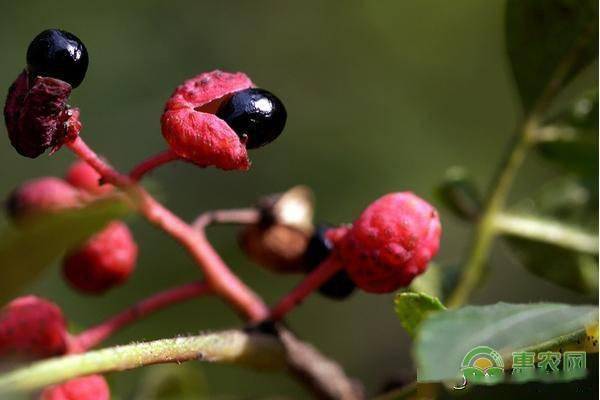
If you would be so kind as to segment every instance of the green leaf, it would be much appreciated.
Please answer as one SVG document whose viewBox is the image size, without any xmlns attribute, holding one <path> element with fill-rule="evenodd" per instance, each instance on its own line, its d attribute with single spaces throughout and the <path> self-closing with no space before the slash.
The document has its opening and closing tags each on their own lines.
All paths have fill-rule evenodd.
<svg viewBox="0 0 600 400">
<path fill-rule="evenodd" d="M 541 191 L 534 196 L 523 200 L 514 208 L 514 212 L 550 220 L 568 227 L 597 236 L 598 232 L 598 190 L 596 182 L 568 176 L 559 179 L 544 186 Z M 595 295 L 598 290 L 598 255 L 575 250 L 579 247 L 570 248 L 558 246 L 529 238 L 509 236 L 508 241 L 515 250 L 520 260 L 529 271 L 538 276 L 566 288 L 590 295 Z"/>
<path fill-rule="evenodd" d="M 540 135 L 538 149 L 540 154 L 548 160 L 556 163 L 568 171 L 587 176 L 597 177 L 598 171 L 598 90 L 594 89 L 585 93 L 574 101 L 567 110 L 551 121 L 550 125 L 544 127 L 539 130 Z"/>
<path fill-rule="evenodd" d="M 481 197 L 479 191 L 466 170 L 461 167 L 455 166 L 448 169 L 443 180 L 436 189 L 436 195 L 444 205 L 458 217 L 465 220 L 474 220 L 480 212 L 481 208 Z"/>
<path fill-rule="evenodd" d="M 506 212 L 496 213 L 493 221 L 496 229 L 501 233 L 538 242 L 544 243 L 581 253 L 598 255 L 598 237 L 595 233 L 546 218 L 542 218 L 528 215 Z"/>
<path fill-rule="evenodd" d="M 590 63 L 597 57 L 598 17 L 598 0 L 508 0 L 505 17 L 507 50 L 518 90 L 525 112 L 530 111 L 552 81 L 553 89 L 558 90 L 569 82 L 582 68 Z"/>
<path fill-rule="evenodd" d="M 0 234 L 0 266 L 2 270 L 0 284 L 0 301 L 4 302 L 12 297 L 37 276 L 39 272 L 69 249 L 102 228 L 109 221 L 116 218 L 122 217 L 128 213 L 129 209 L 122 199 L 113 198 L 94 202 L 81 208 L 64 211 L 38 217 L 19 227 L 10 227 Z"/>
<path fill-rule="evenodd" d="M 397 294 L 394 301 L 395 305 L 395 310 L 403 327 L 404 327 L 411 337 L 415 336 L 418 328 L 422 321 L 431 313 L 446 309 L 444 305 L 436 298 L 423 293 L 411 292 L 403 292 Z"/>
<path fill-rule="evenodd" d="M 511 361 L 511 352 L 534 347 L 538 352 L 543 348 L 554 349 L 556 345 L 566 344 L 565 338 L 577 338 L 576 332 L 585 332 L 585 327 L 598 323 L 598 308 L 593 306 L 574 306 L 562 304 L 543 303 L 531 304 L 515 304 L 499 303 L 494 305 L 484 306 L 469 306 L 459 309 L 432 314 L 421 324 L 415 345 L 415 353 L 419 382 L 455 380 L 460 378 L 463 359 L 471 350 L 478 346 L 488 346 L 500 353 L 503 359 Z"/>
<path fill-rule="evenodd" d="M 599 268 L 597 255 L 584 254 L 539 242 L 517 238 L 509 238 L 510 244 L 514 246 L 521 261 L 528 271 L 535 275 L 562 287 L 569 289 L 591 296 L 598 295 L 598 278 Z"/>
</svg>

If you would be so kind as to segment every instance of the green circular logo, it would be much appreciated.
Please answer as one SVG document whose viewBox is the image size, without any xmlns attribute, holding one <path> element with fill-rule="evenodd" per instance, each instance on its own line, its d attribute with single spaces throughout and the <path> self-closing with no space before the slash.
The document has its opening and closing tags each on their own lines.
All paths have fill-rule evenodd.
<svg viewBox="0 0 600 400">
<path fill-rule="evenodd" d="M 504 363 L 500 354 L 495 350 L 487 346 L 477 346 L 467 353 L 463 359 L 461 365 L 461 371 L 465 380 L 468 382 L 493 383 L 500 381 L 504 373 Z"/>
</svg>

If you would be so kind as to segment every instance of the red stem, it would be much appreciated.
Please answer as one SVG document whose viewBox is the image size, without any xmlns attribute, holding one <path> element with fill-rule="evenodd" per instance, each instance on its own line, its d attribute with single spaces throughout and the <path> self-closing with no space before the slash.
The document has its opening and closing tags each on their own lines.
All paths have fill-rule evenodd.
<svg viewBox="0 0 600 400">
<path fill-rule="evenodd" d="M 230 304 L 250 321 L 255 322 L 262 320 L 267 317 L 269 312 L 267 307 L 261 299 L 234 274 L 230 270 L 207 240 L 204 231 L 195 230 L 153 198 L 149 193 L 126 176 L 119 173 L 107 164 L 78 137 L 67 145 L 76 155 L 88 163 L 100 173 L 105 181 L 123 189 L 132 197 L 140 212 L 147 220 L 167 233 L 180 243 L 189 253 L 205 274 L 205 279 L 212 291 Z"/>
<path fill-rule="evenodd" d="M 130 179 L 134 181 L 138 181 L 146 174 L 152 170 L 160 166 L 173 161 L 181 159 L 180 157 L 169 149 L 168 149 L 146 159 L 133 168 L 129 174 Z"/>
<path fill-rule="evenodd" d="M 130 186 L 134 183 L 129 177 L 121 174 L 117 171 L 104 160 L 97 155 L 92 149 L 88 147 L 86 143 L 78 136 L 75 140 L 66 143 L 66 146 L 70 148 L 79 158 L 86 162 L 98 172 L 106 183 L 110 183 L 121 188 L 126 188 Z"/>
<path fill-rule="evenodd" d="M 122 328 L 152 313 L 156 312 L 169 306 L 196 297 L 209 293 L 210 290 L 207 284 L 203 282 L 194 282 L 162 291 L 151 296 L 101 323 L 82 332 L 72 339 L 71 347 L 77 352 L 82 352 L 87 350 L 96 346 Z"/>
<path fill-rule="evenodd" d="M 332 257 L 329 257 L 314 270 L 304 278 L 304 280 L 274 306 L 271 311 L 270 318 L 273 320 L 280 320 L 290 311 L 299 304 L 310 294 L 324 283 L 342 268 L 342 264 Z"/>
</svg>

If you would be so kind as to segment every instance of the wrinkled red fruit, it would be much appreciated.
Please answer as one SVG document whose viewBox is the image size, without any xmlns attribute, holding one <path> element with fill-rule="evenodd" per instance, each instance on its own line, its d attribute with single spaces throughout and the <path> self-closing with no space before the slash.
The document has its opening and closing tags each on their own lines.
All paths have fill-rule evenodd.
<svg viewBox="0 0 600 400">
<path fill-rule="evenodd" d="M 67 337 L 66 324 L 61 311 L 58 306 L 51 302 L 35 296 L 24 296 L 13 300 L 0 311 L 0 357 L 14 357 L 32 359 L 48 357 L 65 353 L 67 348 Z"/>
<path fill-rule="evenodd" d="M 385 195 L 371 204 L 361 215 L 346 235 L 340 240 L 338 248 L 339 255 L 351 279 L 362 289 L 368 292 L 381 293 L 390 292 L 409 285 L 414 278 L 425 270 L 428 263 L 438 251 L 441 232 L 441 227 L 437 211 L 425 201 L 409 192 L 402 192 Z"/>
<path fill-rule="evenodd" d="M 69 253 L 63 261 L 63 274 L 66 280 L 75 288 L 85 293 L 100 294 L 117 285 L 124 283 L 133 272 L 137 259 L 138 248 L 130 231 L 126 224 L 120 221 L 113 221 L 100 232 L 90 238 L 80 247 Z"/>
<path fill-rule="evenodd" d="M 19 222 L 34 216 L 45 214 L 79 206 L 81 198 L 79 191 L 61 179 L 53 177 L 43 177 L 26 182 L 13 191 L 7 200 L 6 205 L 7 213 L 14 221 Z"/>
<path fill-rule="evenodd" d="M 61 146 L 66 140 L 70 140 L 76 130 L 70 129 L 72 112 L 68 108 L 67 101 L 72 89 L 71 85 L 61 80 L 48 77 L 36 77 L 30 85 L 27 72 L 23 71 L 11 86 L 9 90 L 5 105 L 4 112 L 5 121 L 11 144 L 21 155 L 32 158 L 36 158 L 49 148 L 56 148 Z"/>
<path fill-rule="evenodd" d="M 232 93 L 255 86 L 244 73 L 229 73 L 216 70 L 211 72 L 204 73 L 186 81 L 178 87 L 167 102 L 161 120 L 162 133 L 172 150 L 179 156 L 202 167 L 213 166 L 226 170 L 249 170 L 250 164 L 245 145 L 229 125 L 214 114 L 224 100 L 230 97 Z"/>
<path fill-rule="evenodd" d="M 87 163 L 83 161 L 77 161 L 72 164 L 68 170 L 65 178 L 68 183 L 77 188 L 85 191 L 91 194 L 98 195 L 104 195 L 109 193 L 115 188 L 109 184 L 101 184 L 101 176 L 96 170 Z"/>
<path fill-rule="evenodd" d="M 61 384 L 49 387 L 44 390 L 40 396 L 40 400 L 110 400 L 110 390 L 105 378 L 101 375 L 90 375 L 84 377 L 72 379 Z"/>
</svg>

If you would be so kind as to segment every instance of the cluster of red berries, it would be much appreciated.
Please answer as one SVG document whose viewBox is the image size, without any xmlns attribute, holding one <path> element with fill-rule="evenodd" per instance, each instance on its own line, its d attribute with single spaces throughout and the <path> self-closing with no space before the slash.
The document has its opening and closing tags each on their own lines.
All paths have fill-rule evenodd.
<svg viewBox="0 0 600 400">
<path fill-rule="evenodd" d="M 127 225 L 120 221 L 112 221 L 106 227 L 66 254 L 62 264 L 63 277 L 72 287 L 86 294 L 100 294 L 126 281 L 134 270 L 137 256 L 137 246 Z M 72 349 L 65 319 L 59 307 L 50 301 L 33 296 L 25 296 L 13 300 L 0 311 L 0 358 L 35 359 L 67 354 Z M 7 210 L 12 220 L 19 225 L 26 225 L 35 217 L 79 207 L 91 200 L 110 194 L 114 189 L 111 185 L 102 185 L 98 173 L 86 163 L 79 161 L 70 167 L 64 179 L 53 177 L 44 177 L 24 183 L 11 194 L 7 202 Z M 90 375 L 47 388 L 42 392 L 40 400 L 107 400 L 111 397 L 106 379 L 100 375 Z"/>
<path fill-rule="evenodd" d="M 137 246 L 127 225 L 120 221 L 112 221 L 106 227 L 66 254 L 61 265 L 64 279 L 78 291 L 89 294 L 100 294 L 126 281 L 135 269 L 137 254 Z M 59 307 L 50 301 L 33 296 L 25 296 L 13 300 L 0 311 L 0 358 L 35 359 L 67 354 L 72 349 L 65 319 Z M 10 218 L 18 225 L 26 225 L 36 217 L 79 207 L 87 202 L 109 194 L 115 189 L 110 185 L 102 185 L 98 173 L 86 163 L 79 161 L 70 167 L 64 179 L 53 177 L 45 177 L 26 182 L 12 192 L 7 201 L 7 210 Z M 110 398 L 108 386 L 103 376 L 94 375 L 71 380 L 45 389 L 40 398 L 44 400 L 61 400 L 65 399 L 102 400 Z"/>
<path fill-rule="evenodd" d="M 136 264 L 138 248 L 126 223 L 119 221 L 112 221 L 102 230 L 77 247 L 71 250 L 63 259 L 63 275 L 72 287 L 84 293 L 99 294 L 126 281 L 132 273 Z M 76 208 L 95 198 L 109 194 L 114 188 L 110 185 L 101 185 L 99 174 L 85 162 L 77 161 L 70 167 L 64 180 L 56 177 L 45 177 L 26 182 L 12 192 L 7 201 L 7 211 L 12 220 L 19 224 L 25 224 L 34 217 L 58 211 Z"/>
<path fill-rule="evenodd" d="M 253 258 L 277 271 L 314 274 L 324 265 L 335 265 L 335 272 L 320 284 L 319 291 L 329 298 L 344 299 L 358 288 L 368 292 L 381 293 L 390 292 L 406 286 L 421 273 L 438 250 L 441 230 L 438 214 L 432 206 L 412 193 L 402 192 L 385 195 L 367 207 L 353 224 L 336 227 L 323 226 L 315 229 L 312 224 L 312 211 L 298 212 L 298 196 L 283 197 L 295 201 L 291 214 L 280 208 L 282 198 L 270 203 L 258 224 L 247 226 L 241 236 L 242 247 Z M 162 133 L 174 156 L 203 167 L 212 166 L 227 170 L 247 170 L 251 166 L 247 150 L 263 146 L 277 138 L 285 126 L 287 115 L 284 105 L 274 94 L 259 88 L 244 73 L 228 73 L 217 70 L 199 75 L 186 81 L 176 89 L 167 102 L 161 120 Z M 55 149 L 76 139 L 81 127 L 78 110 L 67 105 L 69 95 L 84 79 L 88 64 L 87 50 L 78 38 L 68 32 L 52 29 L 41 33 L 32 41 L 27 52 L 27 66 L 10 88 L 4 111 L 10 142 L 21 155 L 34 158 L 50 148 Z M 72 287 L 85 293 L 99 294 L 126 281 L 134 270 L 137 257 L 137 246 L 127 226 L 122 221 L 112 221 L 102 230 L 68 253 L 63 260 L 63 276 Z M 65 320 L 59 308 L 51 302 L 32 296 L 15 299 L 0 311 L 0 356 L 40 358 L 64 354 L 73 351 Z M 79 207 L 99 197 L 110 196 L 114 188 L 101 182 L 101 176 L 85 162 L 76 162 L 63 179 L 47 177 L 27 182 L 13 192 L 7 202 L 8 215 L 20 226 L 41 215 Z M 102 376 L 95 375 L 73 380 L 44 390 L 42 400 L 70 399 L 101 400 L 110 398 L 108 386 Z"/>
</svg>

